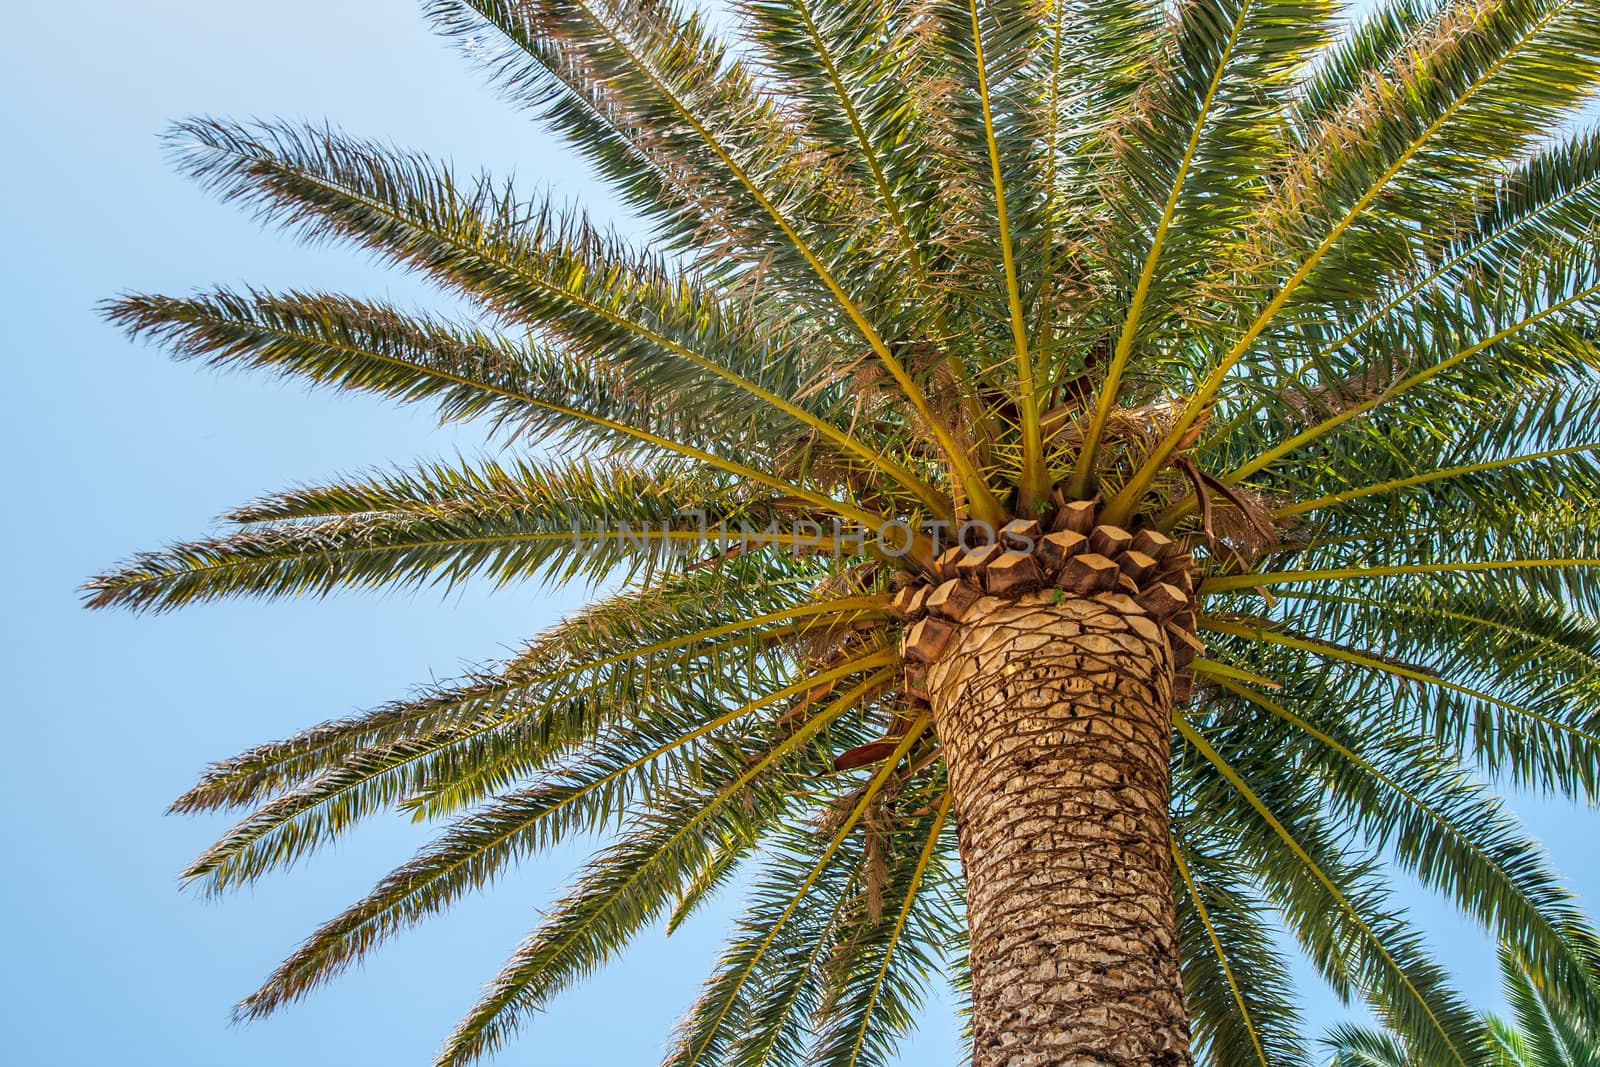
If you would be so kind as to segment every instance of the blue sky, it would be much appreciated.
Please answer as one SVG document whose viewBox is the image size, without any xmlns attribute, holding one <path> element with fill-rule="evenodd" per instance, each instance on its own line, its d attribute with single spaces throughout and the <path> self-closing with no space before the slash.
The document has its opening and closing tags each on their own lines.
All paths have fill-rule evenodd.
<svg viewBox="0 0 1600 1067">
<path fill-rule="evenodd" d="M 569 851 L 529 865 L 485 895 L 390 945 L 374 962 L 271 1021 L 233 1028 L 227 1011 L 303 934 L 366 888 L 426 837 L 405 822 L 379 822 L 293 873 L 220 901 L 179 893 L 175 872 L 222 828 L 222 821 L 167 818 L 162 809 L 208 761 L 323 719 L 349 713 L 499 654 L 575 604 L 578 591 L 516 590 L 217 605 L 157 619 L 83 612 L 74 589 L 86 575 L 133 550 L 204 532 L 212 515 L 265 491 L 370 466 L 475 450 L 475 436 L 439 430 L 428 414 L 180 365 L 124 339 L 95 316 L 94 303 L 123 290 L 178 292 L 211 283 L 322 287 L 422 303 L 429 293 L 343 249 L 305 249 L 208 198 L 168 168 L 155 138 L 168 121 L 189 114 L 331 118 L 344 128 L 520 178 L 530 195 L 545 186 L 606 213 L 607 198 L 582 167 L 495 95 L 447 44 L 431 36 L 411 2 L 282 0 L 274 5 L 55 2 L 10 10 L 0 50 L 0 126 L 5 152 L 0 283 L 6 351 L 21 389 L 1 427 L 11 480 L 3 549 L 12 563 L 2 645 L 12 681 L 0 791 L 8 870 L 0 885 L 7 966 L 0 981 L 0 1062 L 19 1066 L 422 1063 L 582 856 Z M 568 1065 L 654 1063 L 673 1021 L 692 998 L 732 907 L 725 902 L 670 939 L 649 934 L 608 971 L 564 998 L 499 1062 Z M 1533 804 L 1534 827 L 1590 904 L 1600 898 L 1592 813 Z M 1471 995 L 1486 1004 L 1494 997 L 1488 946 L 1421 894 L 1405 892 Z M 903 1059 L 917 1065 L 953 1061 L 953 1022 L 941 1011 Z M 1328 997 L 1307 986 L 1319 1024 L 1336 1016 Z"/>
</svg>

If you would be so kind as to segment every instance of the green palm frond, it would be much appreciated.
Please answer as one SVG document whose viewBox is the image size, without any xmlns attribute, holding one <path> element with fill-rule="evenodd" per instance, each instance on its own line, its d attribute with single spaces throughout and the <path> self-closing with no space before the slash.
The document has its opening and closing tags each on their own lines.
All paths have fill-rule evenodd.
<svg viewBox="0 0 1600 1067">
<path fill-rule="evenodd" d="M 853 2 L 817 4 L 816 0 L 763 0 L 745 6 L 741 13 L 750 20 L 765 66 L 804 111 L 807 132 L 880 208 L 893 261 L 905 265 L 924 295 L 931 295 L 932 283 L 927 247 L 939 193 L 916 156 L 929 137 L 911 85 L 894 75 L 909 52 L 917 47 L 904 5 Z"/>
<path fill-rule="evenodd" d="M 701 523 L 750 525 L 763 530 L 776 521 L 772 540 L 795 537 L 792 524 L 743 504 L 721 480 L 670 469 L 648 470 L 579 461 L 543 466 L 434 467 L 324 488 L 299 490 L 244 507 L 231 516 L 242 528 L 223 536 L 139 557 L 95 585 L 102 602 L 165 610 L 195 602 L 242 595 L 324 594 L 338 587 L 453 585 L 478 573 L 501 584 L 532 577 L 599 580 L 621 569 L 656 569 L 706 547 Z"/>
<path fill-rule="evenodd" d="M 573 128 L 571 116 L 584 98 L 597 101 L 654 165 L 692 189 L 704 220 L 729 229 L 727 247 L 751 264 L 776 256 L 787 281 L 822 295 L 836 295 L 831 272 L 843 266 L 831 246 L 842 234 L 825 243 L 798 230 L 787 203 L 841 195 L 838 180 L 789 130 L 774 105 L 761 96 L 746 65 L 714 37 L 705 20 L 670 3 L 627 0 L 509 3 L 442 0 L 431 5 L 431 15 L 449 30 L 489 23 L 526 57 L 522 66 L 514 56 L 504 56 L 512 82 L 540 90 L 525 63 L 555 75 L 566 88 L 557 120 L 589 144 L 589 130 Z"/>
<path fill-rule="evenodd" d="M 750 1033 L 751 1027 L 739 1011 L 750 987 L 760 988 L 758 973 L 770 967 L 769 954 L 792 920 L 822 895 L 815 892 L 837 857 L 862 874 L 863 880 L 870 883 L 875 877 L 873 851 L 887 848 L 880 831 L 868 825 L 869 813 L 882 817 L 889 802 L 886 791 L 901 762 L 920 738 L 922 723 L 907 731 L 890 758 L 885 759 L 864 785 L 830 801 L 839 817 L 830 819 L 820 840 L 787 847 L 805 857 L 801 870 L 788 870 L 780 888 L 766 886 L 767 899 L 756 904 L 765 911 L 746 920 L 746 936 L 736 938 L 720 962 L 718 972 L 682 1027 L 678 1054 L 673 1061 L 686 1066 L 716 1056 L 714 1045 L 727 1045 Z M 865 830 L 865 847 L 859 862 L 851 864 L 843 847 L 852 842 L 856 830 Z M 842 886 L 834 891 L 848 897 L 882 891 L 869 886 L 853 891 Z M 770 898 L 775 889 L 782 906 Z"/>
<path fill-rule="evenodd" d="M 1422 945 L 1418 932 L 1392 911 L 1368 861 L 1339 848 L 1305 783 L 1292 783 L 1262 764 L 1261 753 L 1244 750 L 1226 755 L 1182 716 L 1174 720 L 1189 758 L 1179 757 L 1182 787 L 1191 794 L 1188 818 L 1178 823 L 1214 824 L 1225 819 L 1233 852 L 1250 856 L 1250 864 L 1273 872 L 1265 888 L 1313 962 L 1333 987 L 1346 995 L 1358 991 L 1381 1016 L 1429 1056 L 1468 1067 L 1482 1028 Z"/>
<path fill-rule="evenodd" d="M 802 838 L 775 846 L 764 870 L 752 881 L 749 906 L 706 989 L 680 1025 L 677 1043 L 665 1063 L 686 1065 L 701 1062 L 801 1064 L 809 1017 L 816 1011 L 824 991 L 821 964 L 842 930 L 848 908 L 859 901 L 859 887 L 867 877 L 865 850 L 859 840 L 849 840 L 820 871 L 815 871 L 815 842 Z"/>
<path fill-rule="evenodd" d="M 1304 1061 L 1305 1049 L 1300 1033 L 1301 1024 L 1285 962 L 1273 945 L 1270 911 L 1219 855 L 1207 855 L 1174 835 L 1172 843 L 1177 873 L 1179 928 L 1183 946 L 1185 988 L 1196 1040 L 1203 1058 L 1219 1065 L 1266 1065 Z"/>
<path fill-rule="evenodd" d="M 824 964 L 830 993 L 815 1021 L 817 1036 L 807 1061 L 828 1067 L 891 1063 L 899 1040 L 913 1029 L 928 988 L 947 967 L 960 941 L 959 890 L 950 817 L 952 798 L 941 782 L 933 781 L 934 793 L 899 800 L 903 808 L 924 800 L 898 828 L 868 827 L 869 846 L 884 856 L 881 876 L 869 867 L 868 884 L 852 903 L 851 922 L 841 930 L 836 949 Z"/>
<path fill-rule="evenodd" d="M 805 756 L 808 744 L 836 719 L 891 684 L 892 672 L 881 668 L 831 702 L 792 733 L 739 761 L 722 760 L 701 770 L 690 783 L 659 788 L 649 811 L 634 818 L 637 824 L 590 866 L 584 879 L 510 959 L 448 1041 L 441 1062 L 466 1062 L 498 1047 L 528 1013 L 602 961 L 614 946 L 661 914 L 672 897 L 705 861 L 711 843 L 724 835 L 740 838 L 759 828 L 764 806 L 791 803 L 793 794 L 771 783 L 783 767 Z"/>
<path fill-rule="evenodd" d="M 712 180 L 653 136 L 633 104 L 562 39 L 545 34 L 533 10 L 521 3 L 438 0 L 425 5 L 425 14 L 442 34 L 456 41 L 467 56 L 485 67 L 511 101 L 534 111 L 542 122 L 558 132 L 612 182 L 630 205 L 645 214 L 688 250 L 715 234 L 714 245 L 731 246 L 723 219 L 728 200 Z"/>
<path fill-rule="evenodd" d="M 1298 88 L 1298 100 L 1290 116 L 1301 131 L 1307 131 L 1347 110 L 1359 94 L 1369 89 L 1373 79 L 1384 76 L 1405 48 L 1421 45 L 1423 36 L 1449 7 L 1443 0 L 1394 0 L 1366 11 L 1346 35 L 1323 50 L 1310 74 Z"/>
<path fill-rule="evenodd" d="M 1431 739 L 1394 729 L 1379 751 L 1365 757 L 1276 702 L 1223 678 L 1219 684 L 1293 727 L 1321 750 L 1307 753 L 1300 766 L 1319 775 L 1330 793 L 1329 803 L 1348 815 L 1377 848 L 1391 848 L 1399 863 L 1426 886 L 1448 896 L 1501 941 L 1512 945 L 1539 965 L 1539 971 L 1589 1011 L 1600 1016 L 1599 958 L 1588 923 L 1531 839 L 1494 798 L 1438 754 Z"/>
<path fill-rule="evenodd" d="M 1563 1064 L 1572 1067 L 1597 1067 L 1600 1063 L 1600 1046 L 1595 1029 L 1581 1021 L 1593 1017 L 1586 1014 L 1575 1014 L 1557 998 L 1550 997 L 1533 976 L 1537 972 L 1513 952 L 1502 947 L 1500 960 L 1503 979 L 1515 1022 L 1526 1049 L 1525 1056 L 1535 1063 Z"/>
<path fill-rule="evenodd" d="M 1155 82 L 1157 100 L 1140 100 L 1115 129 L 1117 140 L 1109 199 L 1129 235 L 1149 236 L 1143 247 L 1110 250 L 1126 262 L 1111 264 L 1131 293 L 1127 314 L 1117 332 L 1099 401 L 1070 483 L 1077 496 L 1090 490 L 1095 456 L 1141 332 L 1173 311 L 1174 299 L 1222 236 L 1244 225 L 1254 207 L 1255 187 L 1283 153 L 1272 102 L 1294 84 L 1294 74 L 1329 34 L 1327 6 L 1316 3 L 1231 0 L 1185 7 L 1166 63 L 1167 75 Z M 1240 158 L 1251 159 L 1258 173 L 1239 169 Z"/>
<path fill-rule="evenodd" d="M 193 863 L 185 874 L 217 890 L 252 880 L 333 839 L 365 816 L 398 805 L 431 816 L 454 813 L 532 774 L 559 771 L 564 777 L 553 787 L 559 810 L 580 819 L 625 809 L 617 801 L 657 772 L 659 757 L 679 758 L 679 751 L 778 704 L 800 710 L 864 669 L 882 667 L 890 660 L 883 651 L 855 651 L 835 665 L 796 682 L 782 644 L 817 635 L 816 623 L 834 626 L 859 622 L 859 601 L 835 600 L 830 615 L 779 612 L 772 617 L 714 628 L 732 632 L 734 652 L 726 641 L 660 642 L 564 669 L 552 669 L 541 655 L 530 671 L 528 657 L 481 681 L 433 693 L 416 702 L 382 709 L 373 717 L 313 733 L 314 746 L 286 744 L 295 769 L 292 778 L 280 753 L 245 753 L 178 802 L 186 810 L 242 801 L 261 805 Z M 751 697 L 733 709 L 719 708 L 718 697 L 738 683 Z M 405 727 L 396 740 L 375 740 L 397 730 L 396 717 Z M 551 824 L 543 807 L 539 807 L 540 833 Z M 550 789 L 541 789 L 531 800 L 543 805 Z M 575 752 L 578 764 L 566 767 L 561 759 Z M 546 640 L 535 647 L 546 654 L 554 642 Z M 381 731 L 371 730 L 370 718 L 380 719 Z"/>
<path fill-rule="evenodd" d="M 1379 77 L 1351 108 L 1322 122 L 1309 147 L 1290 160 L 1255 230 L 1240 242 L 1241 266 L 1229 274 L 1229 290 L 1240 292 L 1237 277 L 1261 270 L 1264 284 L 1242 290 L 1273 294 L 1262 303 L 1229 309 L 1242 331 L 1206 374 L 1177 420 L 1174 431 L 1187 431 L 1209 408 L 1229 374 L 1292 303 L 1339 303 L 1352 298 L 1352 279 L 1369 278 L 1385 260 L 1384 248 L 1416 226 L 1442 226 L 1463 207 L 1457 201 L 1502 160 L 1521 151 L 1549 120 L 1582 100 L 1600 72 L 1600 43 L 1590 9 L 1575 0 L 1496 4 L 1475 22 L 1460 14 L 1445 19 L 1401 77 Z M 1178 444 L 1171 434 L 1112 501 L 1111 515 L 1126 519 Z M 1298 266 L 1279 284 L 1275 269 L 1287 257 Z M 1226 308 L 1238 299 L 1222 292 L 1217 297 Z M 1414 173 L 1426 176 L 1416 189 L 1406 179 Z M 1295 240 L 1297 234 L 1318 234 L 1316 241 Z"/>
<path fill-rule="evenodd" d="M 348 719 L 323 723 L 286 740 L 262 745 L 213 766 L 198 785 L 173 805 L 178 811 L 199 811 L 255 804 L 360 750 L 459 724 L 498 724 L 518 717 L 541 717 L 536 732 L 517 737 L 518 753 L 530 761 L 551 747 L 568 746 L 587 737 L 589 709 L 625 707 L 650 688 L 701 676 L 708 670 L 719 675 L 769 649 L 792 646 L 821 631 L 884 616 L 883 598 L 859 597 L 813 600 L 807 595 L 811 577 L 803 566 L 787 574 L 781 569 L 732 561 L 664 581 L 646 595 L 629 592 L 606 598 L 540 635 L 505 663 Z"/>
<path fill-rule="evenodd" d="M 1592 1024 L 1593 1016 L 1573 1011 L 1570 1005 L 1541 988 L 1532 967 L 1507 946 L 1500 947 L 1500 969 L 1503 988 L 1512 1010 L 1511 1020 L 1487 1013 L 1483 1019 L 1489 1035 L 1481 1062 L 1487 1067 L 1596 1067 L 1600 1062 L 1600 1038 Z M 1331 1067 L 1432 1067 L 1433 1061 L 1423 1058 L 1394 1035 L 1352 1026 L 1336 1027 L 1325 1040 L 1336 1052 Z"/>
<path fill-rule="evenodd" d="M 763 706 L 801 695 L 801 686 L 773 688 L 763 699 L 724 713 L 711 709 L 693 694 L 679 695 L 669 715 L 662 707 L 604 738 L 584 745 L 576 755 L 522 771 L 539 774 L 538 783 L 503 795 L 459 817 L 427 850 L 385 878 L 370 895 L 325 925 L 303 945 L 243 1007 L 249 1015 L 263 1014 L 344 970 L 396 932 L 444 908 L 465 892 L 481 889 L 511 862 L 551 848 L 573 833 L 588 833 L 619 821 L 639 795 L 659 787 L 663 781 L 692 780 L 697 761 L 746 742 L 751 722 Z M 841 679 L 875 665 L 867 659 L 838 671 Z"/>
<path fill-rule="evenodd" d="M 1330 1067 L 1412 1067 L 1416 1063 L 1402 1041 L 1391 1035 L 1342 1024 L 1330 1033 L 1329 1042 L 1337 1045 L 1337 1051 Z"/>
</svg>

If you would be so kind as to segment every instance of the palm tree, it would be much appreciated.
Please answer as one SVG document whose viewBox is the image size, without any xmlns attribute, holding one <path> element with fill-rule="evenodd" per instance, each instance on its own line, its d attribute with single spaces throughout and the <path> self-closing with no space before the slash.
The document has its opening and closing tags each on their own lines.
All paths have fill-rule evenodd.
<svg viewBox="0 0 1600 1067">
<path fill-rule="evenodd" d="M 1487 1039 L 1477 1063 L 1485 1067 L 1600 1067 L 1600 1032 L 1569 1006 L 1542 989 L 1532 969 L 1503 948 L 1499 955 L 1502 983 L 1512 1010 L 1513 1021 L 1488 1013 L 1482 1017 Z M 1346 1026 L 1337 1028 L 1330 1039 L 1336 1053 L 1330 1067 L 1429 1067 L 1429 1062 L 1413 1055 L 1401 1038 L 1372 1029 Z"/>
<path fill-rule="evenodd" d="M 1589 924 L 1493 788 L 1503 782 L 1595 801 L 1600 791 L 1599 377 L 1600 137 L 1563 126 L 1600 80 L 1600 4 L 1593 0 L 1396 0 L 1343 34 L 1332 4 L 1295 1 L 752 0 L 707 19 L 662 0 L 429 0 L 427 13 L 521 103 L 575 146 L 649 228 L 649 251 L 568 211 L 423 157 L 317 126 L 189 120 L 170 134 L 180 166 L 215 192 L 314 240 L 340 239 L 426 276 L 483 311 L 458 321 L 337 294 L 235 290 L 116 299 L 110 318 L 180 355 L 438 407 L 444 419 L 483 422 L 500 457 L 399 469 L 267 497 L 233 511 L 223 534 L 138 556 L 89 584 L 88 603 L 156 612 L 220 598 L 543 578 L 605 584 L 606 594 L 482 672 L 216 763 L 175 810 L 243 809 L 243 818 L 185 872 L 204 890 L 227 891 L 297 862 L 366 817 L 395 808 L 444 823 L 436 840 L 308 938 L 238 1009 L 248 1019 L 285 1006 L 528 856 L 596 828 L 610 836 L 444 1044 L 440 1064 L 472 1062 L 654 923 L 674 926 L 725 885 L 745 884 L 749 906 L 668 1056 L 670 1064 L 883 1063 L 942 973 L 969 999 L 975 1065 L 1304 1063 L 1307 1046 L 1273 931 L 1280 920 L 1339 994 L 1364 999 L 1419 1054 L 1464 1064 L 1484 1031 L 1385 888 L 1390 863 L 1451 899 L 1586 1014 L 1600 1019 L 1600 949 Z"/>
</svg>

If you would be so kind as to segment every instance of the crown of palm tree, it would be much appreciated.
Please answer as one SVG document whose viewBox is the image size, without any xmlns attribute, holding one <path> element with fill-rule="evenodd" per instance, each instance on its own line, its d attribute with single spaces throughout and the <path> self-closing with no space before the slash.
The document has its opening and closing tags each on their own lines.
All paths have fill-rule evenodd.
<svg viewBox="0 0 1600 1067">
<path fill-rule="evenodd" d="M 621 585 L 483 672 L 217 763 L 174 808 L 246 812 L 185 874 L 219 892 L 293 864 L 371 814 L 396 808 L 446 822 L 436 840 L 311 936 L 239 1009 L 248 1018 L 282 1007 L 527 857 L 596 827 L 613 833 L 447 1041 L 440 1063 L 470 1062 L 653 923 L 674 926 L 721 887 L 746 878 L 749 905 L 669 1058 L 670 1064 L 883 1063 L 941 971 L 963 981 L 962 883 L 944 765 L 917 688 L 929 586 L 961 578 L 948 533 L 960 522 L 1072 532 L 1075 502 L 1185 566 L 1163 571 L 1194 691 L 1174 712 L 1171 828 L 1184 981 L 1198 1052 L 1211 1064 L 1302 1063 L 1308 1052 L 1273 924 L 1281 921 L 1340 995 L 1362 997 L 1421 1055 L 1466 1064 L 1483 1030 L 1385 888 L 1391 863 L 1447 896 L 1589 1015 L 1600 1019 L 1600 951 L 1587 922 L 1492 786 L 1509 783 L 1594 801 L 1600 792 L 1599 407 L 1600 137 L 1563 126 L 1600 79 L 1600 5 L 1593 0 L 1397 0 L 1341 35 L 1334 5 L 1316 0 L 928 0 L 748 0 L 736 8 L 737 46 L 710 20 L 657 0 L 431 0 L 426 9 L 517 101 L 570 141 L 649 227 L 651 250 L 489 179 L 323 127 L 188 120 L 169 142 L 182 168 L 213 190 L 311 239 L 350 242 L 471 299 L 484 314 L 468 323 L 330 293 L 235 290 L 116 299 L 111 318 L 185 356 L 438 407 L 445 420 L 479 420 L 514 458 L 405 468 L 268 497 L 231 512 L 225 534 L 136 557 L 89 585 L 89 603 L 158 611 L 225 597 L 545 578 Z M 811 536 L 838 527 L 909 531 L 903 546 Z"/>
</svg>

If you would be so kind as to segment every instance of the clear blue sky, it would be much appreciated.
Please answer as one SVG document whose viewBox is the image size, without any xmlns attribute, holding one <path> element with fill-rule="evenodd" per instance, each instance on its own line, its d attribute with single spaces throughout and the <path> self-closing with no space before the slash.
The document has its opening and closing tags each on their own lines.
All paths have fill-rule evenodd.
<svg viewBox="0 0 1600 1067">
<path fill-rule="evenodd" d="M 475 449 L 475 437 L 437 430 L 428 414 L 170 363 L 99 322 L 92 305 L 124 289 L 175 292 L 210 283 L 316 286 L 422 302 L 429 293 L 343 249 L 305 249 L 210 200 L 167 168 L 155 137 L 170 119 L 193 113 L 330 118 L 348 129 L 519 177 L 530 194 L 545 185 L 604 210 L 607 198 L 578 164 L 495 96 L 405 0 L 285 0 L 269 5 L 56 2 L 13 6 L 0 48 L 0 131 L 5 149 L 0 298 L 6 352 L 19 390 L 1 427 L 10 481 L 3 550 L 11 561 L 2 645 L 11 682 L 0 792 L 7 869 L 0 886 L 6 965 L 0 981 L 0 1062 L 15 1066 L 421 1064 L 581 857 L 568 853 L 528 866 L 487 894 L 392 944 L 372 963 L 269 1022 L 232 1028 L 227 1011 L 302 935 L 360 893 L 425 837 L 399 820 L 375 825 L 289 875 L 217 902 L 179 893 L 175 872 L 224 822 L 163 817 L 163 808 L 209 760 L 403 693 L 413 685 L 498 655 L 574 604 L 578 591 L 469 589 L 450 598 L 347 595 L 320 602 L 216 605 L 156 619 L 82 612 L 74 588 L 86 575 L 133 550 L 204 532 L 212 515 L 264 491 L 359 468 Z M 692 998 L 732 905 L 721 906 L 672 939 L 648 935 L 607 973 L 565 997 L 501 1062 L 573 1066 L 654 1063 L 673 1021 Z M 1600 898 L 1594 815 L 1540 805 L 1534 825 L 1590 904 Z M 1493 1001 L 1488 947 L 1418 893 L 1407 893 L 1471 995 Z M 954 1025 L 943 1012 L 903 1058 L 908 1065 L 951 1063 Z M 1308 985 L 1317 1023 L 1333 1018 L 1335 1006 Z"/>
</svg>

